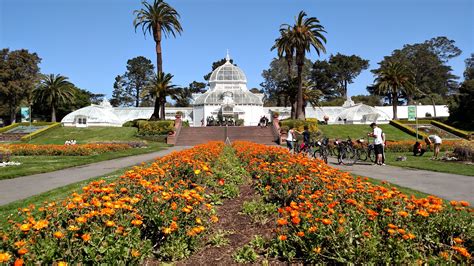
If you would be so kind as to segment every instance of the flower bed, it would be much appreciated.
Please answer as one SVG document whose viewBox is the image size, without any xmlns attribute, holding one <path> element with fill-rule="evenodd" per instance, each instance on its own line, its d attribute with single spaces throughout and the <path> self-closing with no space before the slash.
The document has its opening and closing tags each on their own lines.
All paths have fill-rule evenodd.
<svg viewBox="0 0 474 266">
<path fill-rule="evenodd" d="M 107 152 L 111 152 L 120 151 L 132 148 L 132 145 L 124 144 L 88 144 L 66 145 L 60 145 L 50 144 L 46 145 L 24 144 L 9 144 L 2 146 L 11 150 L 11 155 L 18 156 L 84 156 L 104 153 Z"/>
<path fill-rule="evenodd" d="M 393 187 L 374 185 L 361 178 L 355 178 L 351 175 L 328 166 L 319 160 L 313 160 L 301 155 L 291 155 L 284 149 L 244 142 L 235 142 L 236 155 L 247 165 L 247 170 L 256 180 L 256 188 L 268 202 L 277 203 L 279 216 L 275 221 L 275 236 L 269 249 L 272 255 L 288 259 L 298 259 L 307 262 L 330 263 L 397 263 L 424 263 L 437 264 L 449 262 L 470 263 L 474 245 L 473 213 L 466 202 L 451 202 L 452 206 L 433 196 L 422 198 L 409 197 Z"/>
<path fill-rule="evenodd" d="M 391 152 L 410 152 L 413 150 L 413 146 L 415 143 L 414 139 L 410 141 L 408 140 L 404 141 L 388 141 L 386 147 L 385 146 L 386 151 Z M 466 142 L 467 141 L 457 140 L 443 140 L 441 145 L 440 147 L 440 151 L 452 151 L 456 148 L 455 147 L 462 143 Z M 426 147 L 422 140 L 418 140 L 424 145 L 422 146 Z"/>
<path fill-rule="evenodd" d="M 16 260 L 29 264 L 53 264 L 63 262 L 86 264 L 137 264 L 154 254 L 161 260 L 172 260 L 186 256 L 198 246 L 202 234 L 218 219 L 214 214 L 214 208 L 206 194 L 210 191 L 219 191 L 212 186 L 219 186 L 213 171 L 214 165 L 224 147 L 223 143 L 212 143 L 198 146 L 189 150 L 173 153 L 157 160 L 149 166 L 136 167 L 112 182 L 101 180 L 92 182 L 83 188 L 81 193 L 75 193 L 60 202 L 51 202 L 39 207 L 31 206 L 19 210 L 20 219 L 0 231 L 0 263 L 11 263 Z"/>
</svg>

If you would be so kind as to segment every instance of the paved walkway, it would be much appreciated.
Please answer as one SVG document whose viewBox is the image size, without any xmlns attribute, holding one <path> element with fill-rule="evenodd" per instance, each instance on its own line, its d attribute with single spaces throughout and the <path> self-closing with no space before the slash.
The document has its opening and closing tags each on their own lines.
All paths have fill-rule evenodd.
<svg viewBox="0 0 474 266">
<path fill-rule="evenodd" d="M 12 179 L 0 180 L 0 206 L 10 203 L 14 201 L 24 199 L 56 188 L 65 186 L 73 183 L 108 174 L 122 168 L 132 166 L 163 156 L 172 152 L 186 149 L 191 147 L 181 146 L 175 146 L 156 152 L 126 157 L 69 168 L 52 172 L 20 177 Z"/>
<path fill-rule="evenodd" d="M 468 176 L 444 173 L 422 170 L 402 168 L 393 166 L 375 166 L 366 163 L 362 164 L 358 164 L 351 166 L 338 165 L 335 158 L 330 158 L 329 165 L 354 174 L 358 175 L 386 181 L 400 186 L 409 188 L 440 197 L 449 200 L 462 200 L 470 202 L 471 205 L 474 205 L 474 176 Z"/>
</svg>

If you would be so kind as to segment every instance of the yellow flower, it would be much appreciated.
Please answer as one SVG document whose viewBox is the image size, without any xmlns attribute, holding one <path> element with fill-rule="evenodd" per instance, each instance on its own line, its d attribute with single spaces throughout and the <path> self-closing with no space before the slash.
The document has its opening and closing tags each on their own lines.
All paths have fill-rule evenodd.
<svg viewBox="0 0 474 266">
<path fill-rule="evenodd" d="M 67 263 L 63 261 L 60 261 L 56 264 L 59 266 L 67 266 L 68 264 Z"/>
<path fill-rule="evenodd" d="M 201 170 L 198 169 L 193 172 L 197 175 L 201 173 Z"/>
<path fill-rule="evenodd" d="M 69 231 L 78 231 L 80 228 L 74 225 L 70 225 L 68 228 Z"/>
<path fill-rule="evenodd" d="M 169 235 L 167 234 L 171 234 L 172 230 L 171 228 L 167 227 L 162 230 L 164 234 Z"/>
<path fill-rule="evenodd" d="M 107 220 L 106 224 L 105 222 L 106 226 L 110 227 L 115 226 L 115 223 L 114 222 L 109 220 L 108 222 Z"/>
<path fill-rule="evenodd" d="M 8 253 L 0 253 L 0 263 L 8 262 L 11 258 L 11 255 Z"/>
<path fill-rule="evenodd" d="M 321 247 L 317 247 L 312 250 L 317 254 L 321 253 L 322 248 Z"/>
<path fill-rule="evenodd" d="M 134 257 L 139 257 L 140 256 L 140 252 L 138 250 L 132 249 L 131 255 Z"/>
<path fill-rule="evenodd" d="M 62 232 L 58 231 L 59 232 L 55 232 L 53 235 L 55 238 L 60 239 L 64 237 L 64 234 Z"/>
<path fill-rule="evenodd" d="M 24 232 L 26 232 L 30 230 L 31 226 L 30 224 L 23 224 L 20 226 L 20 230 Z"/>
</svg>

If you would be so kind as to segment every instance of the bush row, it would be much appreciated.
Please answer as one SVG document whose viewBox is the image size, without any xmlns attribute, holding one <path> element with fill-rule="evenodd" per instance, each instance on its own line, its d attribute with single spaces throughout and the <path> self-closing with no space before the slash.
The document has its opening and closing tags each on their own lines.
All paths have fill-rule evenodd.
<svg viewBox="0 0 474 266">
<path fill-rule="evenodd" d="M 174 125 L 174 121 L 172 120 L 165 120 L 161 121 L 138 121 L 138 134 L 142 136 L 164 135 L 167 135 L 175 131 Z"/>
<path fill-rule="evenodd" d="M 289 129 L 294 128 L 298 131 L 303 131 L 305 126 L 307 126 L 310 132 L 314 133 L 318 132 L 318 120 L 313 118 L 309 118 L 305 120 L 292 119 L 288 119 L 280 120 L 280 126 L 282 131 L 287 133 Z"/>
<path fill-rule="evenodd" d="M 114 152 L 129 149 L 137 145 L 132 143 L 131 145 L 126 143 L 120 144 L 117 143 L 113 144 L 87 144 L 65 145 L 48 144 L 46 145 L 24 144 L 11 144 L 1 145 L 5 148 L 11 151 L 11 154 L 17 156 L 85 156 L 99 154 L 107 152 Z"/>
<path fill-rule="evenodd" d="M 391 120 L 389 123 L 395 127 L 413 136 L 416 136 L 416 130 L 404 124 L 397 120 Z M 427 135 L 419 131 L 418 133 L 418 137 L 419 139 L 423 139 L 427 137 Z"/>
<path fill-rule="evenodd" d="M 278 204 L 278 217 L 274 218 L 275 235 L 268 250 L 272 256 L 309 263 L 348 264 L 423 264 L 470 263 L 474 245 L 473 210 L 468 207 L 470 203 L 462 201 L 445 204 L 441 199 L 431 196 L 421 198 L 405 195 L 396 188 L 384 185 L 375 185 L 360 177 L 355 178 L 350 174 L 331 167 L 319 160 L 310 159 L 302 155 L 294 155 L 283 149 L 245 142 L 235 142 L 236 155 L 244 162 L 249 172 L 255 179 L 255 186 L 267 202 Z"/>
<path fill-rule="evenodd" d="M 471 138 L 471 134 L 468 132 L 455 128 L 443 123 L 436 121 L 432 120 L 434 121 L 431 121 L 431 124 L 449 132 L 455 135 L 469 140 Z"/>
</svg>

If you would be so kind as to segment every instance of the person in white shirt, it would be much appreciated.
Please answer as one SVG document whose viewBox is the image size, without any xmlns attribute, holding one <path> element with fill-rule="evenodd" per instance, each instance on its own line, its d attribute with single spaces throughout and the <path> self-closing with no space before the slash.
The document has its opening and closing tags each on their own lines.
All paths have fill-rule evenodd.
<svg viewBox="0 0 474 266">
<path fill-rule="evenodd" d="M 378 127 L 376 123 L 373 123 L 369 126 L 372 128 L 373 132 L 367 135 L 374 138 L 374 149 L 376 156 L 376 164 L 378 165 L 382 165 L 383 163 L 383 145 L 382 130 Z"/>
<path fill-rule="evenodd" d="M 294 147 L 295 136 L 295 132 L 294 128 L 290 128 L 287 134 L 286 143 L 287 141 L 287 146 L 290 152 L 293 151 Z"/>
<path fill-rule="evenodd" d="M 432 159 L 438 159 L 439 152 L 440 150 L 440 146 L 442 142 L 442 140 L 439 136 L 435 135 L 429 135 L 427 139 L 426 138 L 426 142 L 429 146 L 432 142 L 434 145 L 434 157 L 433 155 Z"/>
</svg>

